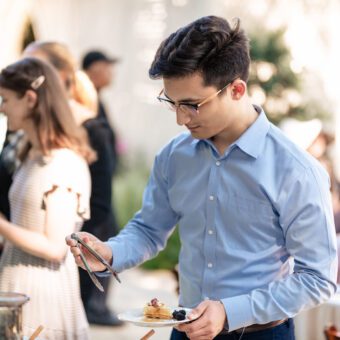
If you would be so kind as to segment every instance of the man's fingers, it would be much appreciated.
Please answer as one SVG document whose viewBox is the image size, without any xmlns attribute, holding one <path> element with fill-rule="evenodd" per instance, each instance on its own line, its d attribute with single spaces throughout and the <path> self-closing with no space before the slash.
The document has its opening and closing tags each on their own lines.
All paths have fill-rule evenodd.
<svg viewBox="0 0 340 340">
<path fill-rule="evenodd" d="M 70 249 L 70 250 L 74 257 L 79 256 L 80 254 L 80 249 L 78 247 L 74 246 L 73 245 Z"/>
<path fill-rule="evenodd" d="M 213 336 L 210 329 L 208 327 L 204 326 L 204 327 L 197 329 L 197 328 L 193 331 L 187 331 L 186 334 L 189 339 L 197 340 L 202 339 L 213 339 Z"/>
<path fill-rule="evenodd" d="M 69 236 L 68 235 L 65 239 L 67 245 L 71 247 L 75 247 L 77 243 L 75 240 L 74 240 Z"/>
<path fill-rule="evenodd" d="M 203 301 L 195 308 L 189 313 L 188 318 L 188 319 L 193 320 L 199 318 L 205 311 L 208 307 L 209 305 L 207 301 Z"/>
<path fill-rule="evenodd" d="M 222 325 L 224 317 L 221 317 L 221 313 L 220 308 L 222 305 L 217 301 L 204 301 L 195 308 L 190 314 L 190 318 L 198 318 L 190 323 L 182 324 L 177 326 L 179 330 L 186 333 L 188 338 L 195 340 L 211 340 L 220 332 L 224 325 Z"/>
<path fill-rule="evenodd" d="M 80 267 L 84 269 L 84 265 L 82 261 L 80 256 L 75 256 L 75 263 Z"/>
<path fill-rule="evenodd" d="M 83 238 L 82 236 L 82 240 L 86 243 L 90 243 L 90 239 L 86 234 Z"/>
<path fill-rule="evenodd" d="M 185 323 L 177 325 L 178 329 L 179 330 L 183 332 L 190 333 L 195 332 L 193 331 L 198 330 L 204 328 L 205 326 L 206 321 L 203 314 L 203 316 L 202 317 L 190 323 Z"/>
</svg>

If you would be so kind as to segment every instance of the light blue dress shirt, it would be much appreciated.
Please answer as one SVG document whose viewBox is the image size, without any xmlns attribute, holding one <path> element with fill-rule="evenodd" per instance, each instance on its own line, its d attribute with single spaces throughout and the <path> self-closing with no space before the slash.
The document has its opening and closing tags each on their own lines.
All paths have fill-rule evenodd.
<svg viewBox="0 0 340 340">
<path fill-rule="evenodd" d="M 257 119 L 221 156 L 211 141 L 194 139 L 189 133 L 183 133 L 166 145 L 156 157 L 153 169 L 144 195 L 142 208 L 118 235 L 107 242 L 112 249 L 115 269 L 119 271 L 135 266 L 154 256 L 163 249 L 169 236 L 178 223 L 181 242 L 179 261 L 180 285 L 180 305 L 192 308 L 205 299 L 221 300 L 224 304 L 228 319 L 230 331 L 256 323 L 261 324 L 293 316 L 300 311 L 314 306 L 329 299 L 336 289 L 337 259 L 335 229 L 330 196 L 328 175 L 319 163 L 287 139 L 279 129 L 269 122 L 263 110 Z M 294 260 L 293 274 L 288 261 L 291 256 Z"/>
</svg>

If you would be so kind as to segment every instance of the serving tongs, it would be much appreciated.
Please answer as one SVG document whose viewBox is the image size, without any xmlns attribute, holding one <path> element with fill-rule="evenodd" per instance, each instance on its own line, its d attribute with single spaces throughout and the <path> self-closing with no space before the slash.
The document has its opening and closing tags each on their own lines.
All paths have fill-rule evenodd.
<svg viewBox="0 0 340 340">
<path fill-rule="evenodd" d="M 87 271 L 91 279 L 96 286 L 100 291 L 104 292 L 104 288 L 103 287 L 90 267 L 79 245 L 80 244 L 87 249 L 89 253 L 105 266 L 108 271 L 112 274 L 119 283 L 121 283 L 121 281 L 117 273 L 105 259 L 91 247 L 80 238 L 79 237 L 76 233 L 72 233 L 70 237 L 76 241 L 77 241 L 77 246 L 80 251 L 80 256 L 85 268 Z"/>
</svg>

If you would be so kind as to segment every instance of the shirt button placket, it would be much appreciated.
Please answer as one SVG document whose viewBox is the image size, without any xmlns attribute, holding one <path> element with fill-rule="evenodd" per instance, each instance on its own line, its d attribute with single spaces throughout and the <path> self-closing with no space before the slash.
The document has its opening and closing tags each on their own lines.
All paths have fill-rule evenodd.
<svg viewBox="0 0 340 340">
<path fill-rule="evenodd" d="M 211 191 L 208 196 L 207 200 L 208 204 L 207 209 L 208 209 L 207 218 L 207 224 L 211 228 L 207 228 L 206 235 L 207 239 L 206 240 L 204 249 L 206 261 L 205 266 L 205 270 L 203 286 L 203 298 L 208 299 L 211 293 L 213 288 L 214 276 L 214 270 L 213 272 L 215 258 L 214 254 L 214 250 L 216 246 L 216 241 L 214 237 L 212 237 L 215 233 L 213 224 L 215 220 L 215 210 L 217 202 L 217 198 L 216 194 L 217 190 L 217 179 L 219 170 L 218 167 L 220 167 L 221 163 L 219 160 L 214 160 L 211 170 L 211 181 L 209 181 L 209 188 Z"/>
</svg>

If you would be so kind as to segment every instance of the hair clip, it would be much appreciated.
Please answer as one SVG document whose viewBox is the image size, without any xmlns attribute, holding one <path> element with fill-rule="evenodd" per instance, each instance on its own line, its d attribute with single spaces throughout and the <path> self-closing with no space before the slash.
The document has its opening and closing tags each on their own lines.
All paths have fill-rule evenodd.
<svg viewBox="0 0 340 340">
<path fill-rule="evenodd" d="M 35 79 L 31 84 L 30 86 L 35 90 L 36 90 L 43 84 L 45 80 L 45 76 L 43 75 L 41 75 Z"/>
</svg>

